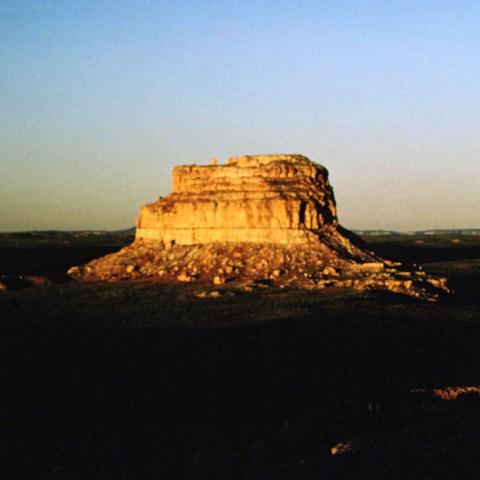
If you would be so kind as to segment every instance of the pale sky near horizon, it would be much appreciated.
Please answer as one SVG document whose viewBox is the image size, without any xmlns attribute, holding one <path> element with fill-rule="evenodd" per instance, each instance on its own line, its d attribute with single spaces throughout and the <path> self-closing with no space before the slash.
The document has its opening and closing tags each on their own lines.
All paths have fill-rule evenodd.
<svg viewBox="0 0 480 480">
<path fill-rule="evenodd" d="M 295 0 L 193 1 L 103 0 L 0 0 L 0 231 L 55 229 L 118 229 L 133 226 L 140 206 L 170 192 L 170 172 L 175 164 L 207 163 L 209 159 L 257 153 L 301 153 L 327 167 L 335 190 L 340 220 L 347 228 L 401 230 L 480 227 L 480 2 L 429 0 Z"/>
</svg>

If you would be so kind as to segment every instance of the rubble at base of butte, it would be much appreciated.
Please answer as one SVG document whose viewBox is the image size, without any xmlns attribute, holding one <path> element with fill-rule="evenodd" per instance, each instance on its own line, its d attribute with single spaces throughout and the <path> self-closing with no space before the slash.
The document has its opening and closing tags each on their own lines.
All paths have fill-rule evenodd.
<svg viewBox="0 0 480 480">
<path fill-rule="evenodd" d="M 358 290 L 377 289 L 386 290 L 435 301 L 441 294 L 449 291 L 444 278 L 430 276 L 419 270 L 403 268 L 400 264 L 384 260 L 369 250 L 361 240 L 338 224 L 333 190 L 329 183 L 327 169 L 301 155 L 258 155 L 232 158 L 224 165 L 192 165 L 176 167 L 173 172 L 173 193 L 141 208 L 137 224 L 135 242 L 119 251 L 79 267 L 72 267 L 68 273 L 74 279 L 112 281 L 145 277 L 173 282 L 195 282 L 219 285 L 243 286 L 246 291 L 257 285 L 317 289 L 336 287 Z"/>
</svg>

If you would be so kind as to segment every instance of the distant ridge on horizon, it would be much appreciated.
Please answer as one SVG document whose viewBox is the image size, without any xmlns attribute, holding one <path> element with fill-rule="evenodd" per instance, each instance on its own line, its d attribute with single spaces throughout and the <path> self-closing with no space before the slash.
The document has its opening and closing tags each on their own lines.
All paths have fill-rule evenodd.
<svg viewBox="0 0 480 480">
<path fill-rule="evenodd" d="M 112 235 L 127 236 L 135 234 L 136 226 L 123 229 L 116 229 L 112 230 L 104 229 L 86 229 L 70 230 L 54 229 L 36 230 L 0 231 L 0 235 L 27 235 L 31 236 L 56 235 L 88 236 L 107 235 Z M 478 228 L 466 228 L 411 230 L 403 231 L 384 229 L 352 229 L 352 231 L 358 235 L 371 236 L 387 236 L 416 235 L 424 235 L 428 236 L 435 235 L 480 235 L 480 227 Z"/>
<path fill-rule="evenodd" d="M 352 230 L 358 235 L 373 236 L 389 235 L 393 236 L 398 235 L 480 235 L 480 228 L 473 228 L 451 229 L 437 229 L 415 230 L 401 231 L 380 229 L 376 230 L 372 229 L 363 229 L 365 230 L 356 229 Z"/>
</svg>

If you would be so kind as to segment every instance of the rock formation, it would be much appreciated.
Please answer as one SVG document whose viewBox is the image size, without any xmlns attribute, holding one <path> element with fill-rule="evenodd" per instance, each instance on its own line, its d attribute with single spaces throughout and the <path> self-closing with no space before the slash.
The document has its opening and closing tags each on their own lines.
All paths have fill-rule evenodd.
<svg viewBox="0 0 480 480">
<path fill-rule="evenodd" d="M 87 280 L 115 280 L 145 276 L 181 282 L 210 282 L 216 285 L 242 285 L 247 290 L 256 284 L 267 283 L 282 286 L 313 288 L 338 287 L 358 289 L 385 289 L 427 299 L 436 299 L 442 291 L 448 291 L 445 279 L 429 277 L 421 271 L 406 270 L 375 255 L 356 236 L 339 225 L 336 213 L 335 200 L 326 169 L 301 155 L 261 155 L 230 158 L 226 165 L 192 165 L 176 167 L 173 172 L 173 193 L 142 208 L 138 219 L 135 242 L 116 253 L 69 270 L 71 277 Z"/>
<path fill-rule="evenodd" d="M 312 162 L 300 155 L 266 155 L 262 156 L 247 156 L 229 159 L 227 165 L 191 166 L 176 167 L 173 172 L 173 193 L 141 209 L 138 221 L 136 238 L 147 240 L 160 240 L 181 245 L 189 245 L 219 242 L 275 243 L 284 244 L 304 244 L 314 239 L 317 232 L 327 226 L 335 226 L 337 222 L 333 192 L 328 181 L 328 174 L 325 168 Z"/>
</svg>

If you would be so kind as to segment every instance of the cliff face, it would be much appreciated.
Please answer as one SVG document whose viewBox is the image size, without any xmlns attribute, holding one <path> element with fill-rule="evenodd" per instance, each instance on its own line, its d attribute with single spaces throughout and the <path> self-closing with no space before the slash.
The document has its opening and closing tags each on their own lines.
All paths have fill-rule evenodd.
<svg viewBox="0 0 480 480">
<path fill-rule="evenodd" d="M 315 289 L 340 288 L 357 290 L 382 289 L 434 301 L 443 292 L 448 292 L 445 279 L 431 277 L 419 270 L 405 269 L 374 254 L 354 235 L 338 224 L 334 197 L 325 168 L 300 155 L 261 155 L 231 158 L 226 165 L 184 166 L 175 168 L 173 174 L 173 193 L 142 208 L 138 219 L 135 242 L 118 252 L 69 270 L 69 275 L 76 279 L 112 281 L 142 277 L 157 278 L 164 282 L 195 282 L 251 290 L 257 285 Z"/>
<path fill-rule="evenodd" d="M 200 244 L 214 242 L 243 242 L 293 244 L 306 243 L 315 239 L 319 231 L 326 226 L 335 226 L 337 222 L 334 195 L 328 180 L 328 173 L 325 168 L 300 155 L 263 155 L 231 158 L 226 165 L 192 166 L 175 167 L 173 174 L 173 191 L 170 195 L 142 208 L 137 223 L 136 239 L 157 240 L 183 245 Z"/>
</svg>

